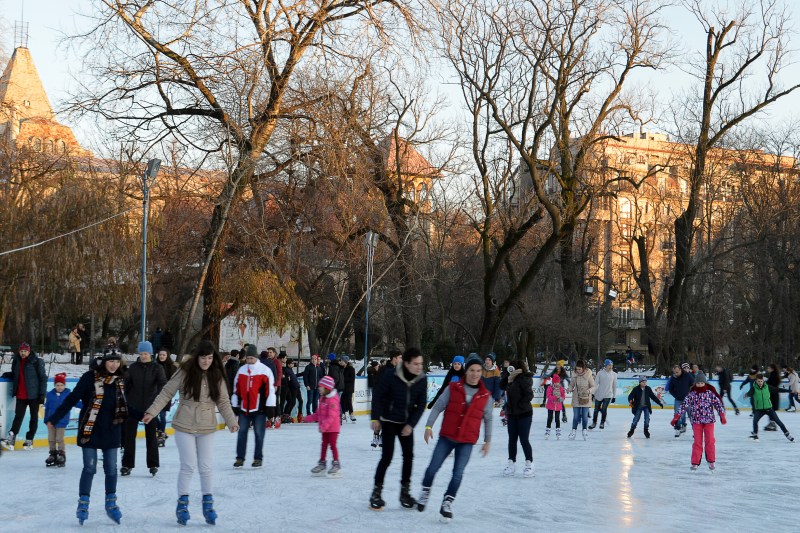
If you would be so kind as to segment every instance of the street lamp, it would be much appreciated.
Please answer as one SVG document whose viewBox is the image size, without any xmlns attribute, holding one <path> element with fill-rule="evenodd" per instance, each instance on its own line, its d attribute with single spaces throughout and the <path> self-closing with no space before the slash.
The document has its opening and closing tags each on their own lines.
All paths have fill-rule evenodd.
<svg viewBox="0 0 800 533">
<path fill-rule="evenodd" d="M 155 183 L 161 162 L 161 159 L 150 159 L 147 164 L 146 170 L 141 177 L 143 196 L 142 248 L 141 285 L 141 318 L 140 341 L 146 341 L 146 300 L 147 288 L 146 271 L 147 249 L 147 227 L 149 215 L 149 199 L 151 186 Z"/>
<path fill-rule="evenodd" d="M 372 231 L 368 231 L 365 236 L 365 243 L 367 250 L 367 267 L 366 296 L 365 329 L 364 352 L 363 368 L 366 369 L 368 353 L 369 311 L 371 296 L 373 269 L 374 253 L 379 237 L 378 233 Z"/>
</svg>

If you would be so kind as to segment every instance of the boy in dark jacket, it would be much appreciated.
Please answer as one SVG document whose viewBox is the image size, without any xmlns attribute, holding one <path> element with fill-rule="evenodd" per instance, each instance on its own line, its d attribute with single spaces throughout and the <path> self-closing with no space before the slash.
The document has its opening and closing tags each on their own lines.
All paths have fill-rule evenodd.
<svg viewBox="0 0 800 533">
<path fill-rule="evenodd" d="M 341 398 L 341 403 L 342 417 L 344 422 L 348 414 L 351 422 L 355 423 L 353 400 L 355 390 L 356 372 L 348 356 L 343 356 L 341 360 L 342 365 L 343 385 L 343 392 Z"/>
<path fill-rule="evenodd" d="M 30 413 L 29 425 L 24 444 L 24 449 L 29 450 L 33 448 L 33 439 L 38 427 L 38 418 L 39 406 L 44 403 L 46 393 L 47 379 L 43 360 L 30 351 L 30 346 L 24 342 L 19 346 L 19 355 L 15 355 L 12 360 L 12 396 L 16 397 L 15 415 L 7 437 L 0 443 L 5 450 L 10 451 L 14 449 L 16 438 L 21 426 L 26 410 Z"/>
<path fill-rule="evenodd" d="M 123 427 L 123 450 L 121 476 L 127 476 L 135 466 L 136 440 L 140 418 L 158 395 L 166 382 L 166 376 L 163 366 L 153 360 L 153 347 L 149 341 L 143 341 L 138 344 L 139 359 L 130 366 L 124 379 L 124 383 L 128 404 L 133 416 L 127 418 Z M 157 432 L 157 420 L 153 419 L 150 423 L 144 425 L 147 452 L 146 461 L 151 475 L 155 475 L 160 467 Z"/>
<path fill-rule="evenodd" d="M 752 398 L 754 408 L 753 429 L 750 438 L 754 440 L 758 440 L 758 422 L 765 415 L 782 430 L 785 436 L 790 442 L 794 442 L 794 439 L 777 415 L 772 402 L 772 396 L 781 392 L 789 392 L 788 389 L 777 388 L 765 382 L 763 374 L 758 373 L 752 388 L 745 396 Z"/>
<path fill-rule="evenodd" d="M 639 387 L 632 389 L 628 396 L 628 400 L 634 417 L 632 421 L 630 429 L 627 435 L 628 438 L 632 437 L 642 414 L 644 414 L 644 434 L 646 438 L 650 438 L 649 428 L 650 416 L 652 409 L 650 401 L 651 399 L 663 409 L 664 405 L 658 398 L 647 384 L 647 377 L 641 377 L 639 381 Z"/>
<path fill-rule="evenodd" d="M 426 405 L 427 381 L 423 368 L 423 359 L 420 349 L 410 347 L 402 356 L 402 363 L 397 366 L 394 373 L 382 380 L 376 393 L 373 397 L 371 419 L 374 432 L 382 431 L 382 456 L 375 473 L 374 486 L 370 499 L 370 507 L 375 510 L 383 509 L 385 503 L 381 496 L 386 471 L 391 463 L 393 455 L 395 437 L 400 441 L 403 457 L 400 502 L 403 507 L 412 509 L 417 503 L 409 493 L 413 460 L 413 429 L 422 416 Z"/>
</svg>

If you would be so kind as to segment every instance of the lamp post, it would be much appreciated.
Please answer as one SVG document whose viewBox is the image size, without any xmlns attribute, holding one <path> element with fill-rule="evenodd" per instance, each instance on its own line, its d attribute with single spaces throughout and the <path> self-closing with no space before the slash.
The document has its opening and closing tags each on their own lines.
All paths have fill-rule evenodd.
<svg viewBox="0 0 800 533">
<path fill-rule="evenodd" d="M 367 270 L 366 293 L 365 297 L 366 301 L 365 324 L 364 356 L 363 365 L 364 370 L 367 364 L 368 352 L 369 318 L 369 307 L 371 298 L 371 294 L 373 270 L 374 252 L 377 245 L 378 237 L 378 233 L 369 230 L 365 236 L 365 243 L 367 250 Z"/>
<path fill-rule="evenodd" d="M 141 318 L 140 341 L 146 340 L 146 304 L 147 286 L 146 271 L 147 249 L 147 227 L 149 215 L 149 204 L 150 190 L 156 179 L 161 163 L 161 159 L 150 159 L 147 164 L 146 170 L 141 177 L 142 182 L 143 200 L 142 244 L 141 288 Z"/>
</svg>

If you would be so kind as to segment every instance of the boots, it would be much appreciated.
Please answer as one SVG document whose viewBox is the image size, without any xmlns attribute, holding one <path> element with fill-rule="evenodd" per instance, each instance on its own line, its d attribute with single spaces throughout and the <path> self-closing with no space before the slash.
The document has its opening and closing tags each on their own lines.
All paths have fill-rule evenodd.
<svg viewBox="0 0 800 533">
<path fill-rule="evenodd" d="M 650 437 L 649 427 L 650 426 L 646 425 L 644 427 L 644 434 L 647 439 L 651 438 Z"/>
<path fill-rule="evenodd" d="M 217 518 L 217 514 L 213 507 L 213 496 L 210 494 L 204 494 L 202 500 L 202 510 L 206 523 L 210 525 L 214 525 Z"/>
<path fill-rule="evenodd" d="M 375 484 L 370 498 L 370 508 L 374 510 L 382 510 L 385 505 L 385 501 L 381 498 L 382 488 L 382 484 Z"/>
<path fill-rule="evenodd" d="M 89 495 L 80 495 L 77 509 L 76 514 L 78 520 L 81 526 L 88 518 L 88 511 L 90 500 Z"/>
<path fill-rule="evenodd" d="M 401 484 L 400 500 L 401 506 L 408 509 L 415 507 L 417 504 L 416 500 L 410 495 L 410 488 L 409 484 Z"/>
<path fill-rule="evenodd" d="M 453 515 L 452 510 L 452 505 L 454 501 L 454 497 L 446 495 L 443 501 L 440 509 L 441 519 L 439 519 L 443 522 L 448 522 L 452 519 Z"/>
<path fill-rule="evenodd" d="M 635 432 L 636 426 L 632 425 L 629 430 L 627 434 L 627 438 L 631 438 Z"/>
<path fill-rule="evenodd" d="M 49 455 L 46 460 L 45 462 L 47 467 L 49 467 L 56 466 L 57 462 L 57 456 L 58 452 L 55 450 L 50 450 Z"/>
<path fill-rule="evenodd" d="M 176 512 L 177 522 L 181 525 L 186 525 L 190 517 L 188 509 L 189 499 L 188 495 L 181 495 L 178 499 L 177 503 Z"/>
<path fill-rule="evenodd" d="M 423 512 L 426 506 L 430 496 L 430 491 L 431 491 L 430 487 L 425 487 L 423 486 L 419 497 L 417 501 L 417 507 L 418 511 Z"/>
<path fill-rule="evenodd" d="M 108 517 L 118 524 L 122 523 L 121 522 L 122 513 L 117 505 L 117 498 L 116 493 L 107 493 L 105 500 L 105 509 Z"/>
</svg>

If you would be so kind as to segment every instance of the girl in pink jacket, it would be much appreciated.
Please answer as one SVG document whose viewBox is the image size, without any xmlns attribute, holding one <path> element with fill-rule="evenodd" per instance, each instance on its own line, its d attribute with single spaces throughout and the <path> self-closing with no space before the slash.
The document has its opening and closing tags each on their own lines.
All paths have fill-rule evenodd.
<svg viewBox="0 0 800 533">
<path fill-rule="evenodd" d="M 564 399 L 566 393 L 564 388 L 560 381 L 560 377 L 557 373 L 552 376 L 552 384 L 546 388 L 546 407 L 548 411 L 547 426 L 545 435 L 545 439 L 549 439 L 552 421 L 555 416 L 556 430 L 556 438 L 560 439 L 561 432 L 560 427 L 560 412 L 562 411 Z"/>
<path fill-rule="evenodd" d="M 304 422 L 318 422 L 320 431 L 322 435 L 321 456 L 319 462 L 311 471 L 313 475 L 324 475 L 326 468 L 326 459 L 327 447 L 330 446 L 333 459 L 332 465 L 327 474 L 337 478 L 340 474 L 340 465 L 337 444 L 338 436 L 341 428 L 340 407 L 340 400 L 336 390 L 333 378 L 325 375 L 320 381 L 318 386 L 321 400 L 316 413 L 304 417 Z"/>
</svg>

